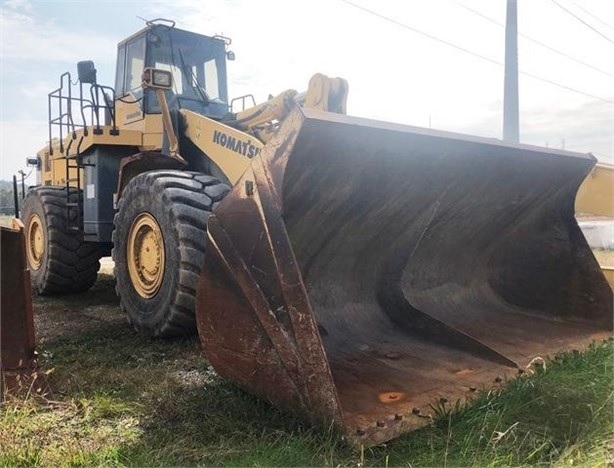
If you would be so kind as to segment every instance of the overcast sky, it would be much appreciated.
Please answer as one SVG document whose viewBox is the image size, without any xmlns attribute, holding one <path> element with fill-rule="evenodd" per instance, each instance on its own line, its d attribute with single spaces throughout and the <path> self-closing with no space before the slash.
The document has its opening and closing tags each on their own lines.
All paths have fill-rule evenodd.
<svg viewBox="0 0 614 468">
<path fill-rule="evenodd" d="M 1 106 L 0 111 L 0 179 L 7 180 L 25 166 L 24 161 L 44 145 L 47 138 L 47 94 L 59 85 L 59 75 L 66 70 L 76 75 L 76 62 L 88 59 L 95 60 L 100 84 L 113 84 L 116 43 L 145 26 L 142 19 L 162 17 L 176 20 L 177 27 L 209 35 L 223 34 L 232 38 L 231 48 L 238 58 L 228 66 L 230 97 L 252 93 L 258 102 L 289 87 L 302 91 L 315 71 L 349 80 L 348 114 L 497 138 L 502 137 L 502 120 L 505 0 L 280 0 L 120 1 L 64 1 L 2 0 L 0 23 Z M 592 153 L 606 162 L 613 162 L 614 38 L 614 0 L 519 0 L 520 142 Z"/>
</svg>

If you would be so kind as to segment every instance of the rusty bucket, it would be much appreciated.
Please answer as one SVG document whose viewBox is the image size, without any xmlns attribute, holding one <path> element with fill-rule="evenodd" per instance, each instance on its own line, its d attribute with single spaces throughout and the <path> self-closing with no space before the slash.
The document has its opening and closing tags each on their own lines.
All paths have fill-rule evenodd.
<svg viewBox="0 0 614 468">
<path fill-rule="evenodd" d="M 574 218 L 574 198 L 579 185 L 596 162 L 591 156 L 528 146 L 503 144 L 499 141 L 304 110 L 297 108 L 208 221 L 209 239 L 197 300 L 197 322 L 202 344 L 210 362 L 222 377 L 281 407 L 294 409 L 319 422 L 336 425 L 354 444 L 378 444 L 428 423 L 432 403 L 466 398 L 473 389 L 488 386 L 503 375 L 514 375 L 532 360 L 609 336 L 612 330 L 612 293 Z"/>
<path fill-rule="evenodd" d="M 32 296 L 30 277 L 26 262 L 25 240 L 23 224 L 16 218 L 10 227 L 0 226 L 0 261 L 1 265 L 0 290 L 1 301 L 0 308 L 0 402 L 9 394 L 15 394 L 20 396 L 48 394 L 49 391 L 44 373 L 40 373 L 35 350 L 35 338 L 33 317 Z"/>
</svg>

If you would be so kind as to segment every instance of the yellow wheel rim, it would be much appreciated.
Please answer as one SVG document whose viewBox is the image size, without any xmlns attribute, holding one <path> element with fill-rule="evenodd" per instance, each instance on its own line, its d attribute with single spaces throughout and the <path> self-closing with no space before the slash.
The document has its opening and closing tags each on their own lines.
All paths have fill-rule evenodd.
<svg viewBox="0 0 614 468">
<path fill-rule="evenodd" d="M 164 242 L 161 229 L 153 216 L 148 213 L 142 213 L 133 222 L 128 235 L 127 254 L 127 263 L 131 282 L 138 294 L 144 298 L 151 298 L 158 292 L 164 276 L 165 263 Z"/>
<path fill-rule="evenodd" d="M 45 235 L 42 221 L 37 214 L 32 214 L 28 220 L 27 225 L 27 238 L 26 236 L 27 243 L 26 250 L 28 263 L 31 269 L 35 270 L 39 270 L 41 266 L 45 252 Z"/>
</svg>

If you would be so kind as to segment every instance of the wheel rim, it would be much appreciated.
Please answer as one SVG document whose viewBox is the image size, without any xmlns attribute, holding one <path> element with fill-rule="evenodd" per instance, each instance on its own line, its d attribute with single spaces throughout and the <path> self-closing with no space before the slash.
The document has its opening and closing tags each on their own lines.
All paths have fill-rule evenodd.
<svg viewBox="0 0 614 468">
<path fill-rule="evenodd" d="M 155 218 L 148 213 L 142 213 L 133 222 L 128 235 L 127 262 L 131 282 L 138 294 L 144 298 L 151 298 L 157 293 L 163 280 L 165 264 L 164 242 L 162 232 Z"/>
<path fill-rule="evenodd" d="M 45 252 L 45 235 L 42 221 L 37 214 L 32 214 L 28 220 L 27 227 L 27 246 L 26 250 L 28 263 L 33 270 L 39 270 L 42 264 Z"/>
</svg>

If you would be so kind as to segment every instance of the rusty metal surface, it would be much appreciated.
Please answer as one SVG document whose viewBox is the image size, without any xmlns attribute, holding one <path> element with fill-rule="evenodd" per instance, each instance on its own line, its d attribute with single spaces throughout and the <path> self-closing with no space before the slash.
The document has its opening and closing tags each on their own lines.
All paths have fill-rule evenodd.
<svg viewBox="0 0 614 468">
<path fill-rule="evenodd" d="M 39 394 L 46 392 L 46 380 L 43 374 L 38 372 L 39 366 L 36 358 L 31 286 L 29 272 L 27 268 L 25 248 L 25 238 L 23 232 L 23 224 L 18 220 L 14 220 L 12 229 L 0 225 L 0 258 L 1 262 L 0 295 L 0 353 L 1 377 L 0 402 L 6 397 L 4 392 L 11 393 L 35 393 L 40 389 Z"/>
<path fill-rule="evenodd" d="M 197 323 L 205 353 L 221 376 L 279 406 L 291 408 L 321 422 L 335 424 L 355 443 L 376 445 L 429 422 L 430 404 L 466 398 L 476 389 L 523 370 L 531 360 L 610 336 L 612 329 L 612 294 L 574 218 L 574 198 L 579 185 L 596 162 L 590 156 L 525 146 L 511 146 L 490 140 L 297 109 L 209 219 L 207 257 L 198 288 Z"/>
</svg>

